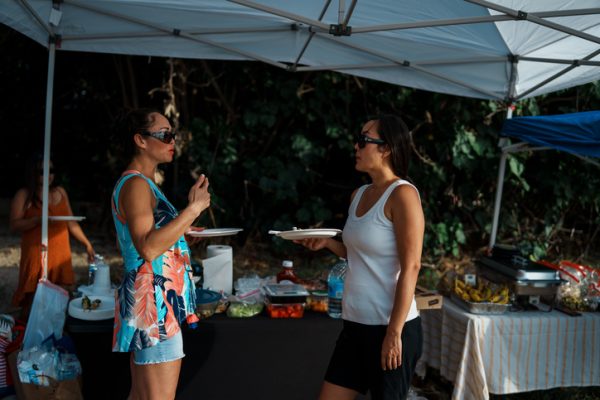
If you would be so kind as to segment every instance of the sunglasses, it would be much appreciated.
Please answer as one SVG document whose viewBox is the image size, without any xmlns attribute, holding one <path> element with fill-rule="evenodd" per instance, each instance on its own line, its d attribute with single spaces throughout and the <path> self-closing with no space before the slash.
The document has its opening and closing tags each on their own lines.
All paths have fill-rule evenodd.
<svg viewBox="0 0 600 400">
<path fill-rule="evenodd" d="M 149 136 L 154 138 L 166 144 L 169 144 L 176 139 L 176 133 L 171 132 L 167 130 L 159 130 L 161 131 L 152 132 L 146 131 L 139 133 L 143 136 Z"/>
<path fill-rule="evenodd" d="M 361 134 L 357 134 L 355 138 L 355 142 L 358 146 L 361 149 L 366 148 L 365 147 L 367 143 L 371 143 L 381 145 L 386 144 L 385 140 L 379 139 L 375 139 L 368 136 L 364 133 L 359 133 Z"/>
</svg>

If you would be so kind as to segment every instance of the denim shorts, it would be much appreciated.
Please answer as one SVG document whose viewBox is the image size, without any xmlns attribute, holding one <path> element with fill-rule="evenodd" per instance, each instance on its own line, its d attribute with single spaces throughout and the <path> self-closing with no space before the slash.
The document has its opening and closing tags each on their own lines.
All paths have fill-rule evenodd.
<svg viewBox="0 0 600 400">
<path fill-rule="evenodd" d="M 169 362 L 183 358 L 185 355 L 183 351 L 183 344 L 182 335 L 181 331 L 174 336 L 151 347 L 140 350 L 134 352 L 134 363 L 137 365 L 145 365 Z"/>
</svg>

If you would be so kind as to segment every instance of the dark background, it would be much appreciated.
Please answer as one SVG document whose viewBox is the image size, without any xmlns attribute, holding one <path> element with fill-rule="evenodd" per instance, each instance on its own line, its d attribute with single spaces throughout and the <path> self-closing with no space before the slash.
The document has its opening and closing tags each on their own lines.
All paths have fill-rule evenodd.
<svg viewBox="0 0 600 400">
<path fill-rule="evenodd" d="M 52 157 L 60 180 L 78 209 L 90 217 L 90 226 L 110 237 L 112 230 L 109 203 L 112 187 L 127 161 L 122 154 L 122 138 L 114 122 L 124 108 L 143 106 L 177 110 L 178 115 L 171 118 L 180 135 L 177 161 L 163 167 L 165 193 L 179 207 L 185 206 L 188 189 L 197 173 L 206 173 L 211 181 L 214 220 L 207 214 L 201 222 L 205 226 L 241 226 L 245 231 L 235 238 L 239 246 L 270 242 L 272 251 L 285 253 L 288 243 L 272 242 L 267 230 L 315 226 L 342 228 L 351 191 L 367 179 L 354 171 L 352 137 L 371 116 L 389 112 L 402 115 L 413 132 L 415 146 L 410 175 L 421 191 L 427 222 L 424 256 L 431 259 L 476 252 L 488 244 L 498 163 L 497 134 L 506 115 L 505 103 L 436 94 L 329 72 L 309 73 L 288 73 L 260 63 L 184 60 L 58 51 L 56 61 L 52 133 Z M 599 249 L 600 201 L 596 188 L 600 187 L 598 168 L 566 154 L 550 151 L 513 156 L 507 168 L 499 241 L 526 245 L 536 256 L 586 258 L 596 257 Z M 3 97 L 0 118 L 4 139 L 0 148 L 1 198 L 10 198 L 23 183 L 24 164 L 31 153 L 42 151 L 47 70 L 47 49 L 0 24 L 0 79 Z M 599 82 L 520 102 L 514 115 L 552 114 L 597 109 L 600 101 Z"/>
</svg>

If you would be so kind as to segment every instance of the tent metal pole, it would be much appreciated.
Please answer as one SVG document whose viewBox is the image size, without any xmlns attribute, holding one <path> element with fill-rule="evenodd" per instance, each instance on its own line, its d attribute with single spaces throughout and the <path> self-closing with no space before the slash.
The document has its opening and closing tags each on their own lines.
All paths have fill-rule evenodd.
<svg viewBox="0 0 600 400">
<path fill-rule="evenodd" d="M 270 65 L 284 69 L 288 69 L 287 65 L 279 62 L 273 61 L 259 55 L 230 47 L 226 45 L 209 40 L 199 38 L 181 30 L 155 24 L 148 21 L 122 15 L 100 8 L 95 7 L 77 0 L 62 0 L 72 5 L 83 9 L 90 10 L 109 16 L 127 21 L 132 22 L 174 35 L 200 43 L 216 47 L 237 54 L 241 55 L 250 59 L 261 61 Z"/>
<path fill-rule="evenodd" d="M 497 236 L 498 227 L 501 201 L 505 174 L 506 161 L 509 154 L 503 151 L 500 158 L 498 177 L 496 192 L 493 215 L 493 220 L 491 233 L 488 248 L 491 250 L 495 244 Z"/>
<path fill-rule="evenodd" d="M 501 204 L 507 157 L 508 157 L 508 153 L 504 151 L 503 145 L 506 139 L 501 138 L 498 145 L 502 148 L 502 152 L 499 164 L 498 179 L 494 207 L 492 228 L 488 248 L 490 250 L 492 249 L 496 241 L 499 221 L 500 208 Z M 507 115 L 506 119 L 512 118 L 513 109 L 512 106 L 508 106 Z"/>
<path fill-rule="evenodd" d="M 33 17 L 46 31 L 50 36 L 54 33 L 50 27 L 44 20 L 26 0 L 19 0 L 20 3 Z"/>
<path fill-rule="evenodd" d="M 518 99 L 524 98 L 531 93 L 543 86 L 552 81 L 567 73 L 579 65 L 572 65 L 567 67 L 541 82 L 529 89 L 525 91 L 515 98 Z M 600 50 L 597 50 L 582 59 L 589 60 L 595 57 L 600 54 Z"/>
<path fill-rule="evenodd" d="M 42 280 L 47 280 L 48 268 L 48 210 L 49 188 L 49 173 L 50 153 L 52 122 L 53 90 L 55 62 L 56 46 L 54 39 L 50 40 L 49 47 L 47 85 L 45 113 L 45 126 L 44 143 L 43 166 L 42 210 L 41 254 L 42 268 L 43 269 Z"/>
<path fill-rule="evenodd" d="M 388 60 L 404 67 L 411 68 L 422 73 L 435 77 L 443 81 L 451 82 L 459 86 L 464 87 L 483 94 L 487 95 L 489 98 L 501 100 L 503 97 L 493 92 L 488 91 L 467 83 L 426 69 L 419 66 L 419 64 L 414 64 L 407 60 L 398 60 L 374 50 L 333 37 L 327 34 L 316 33 L 322 38 L 327 39 L 348 47 L 359 50 L 367 54 L 373 55 L 385 60 Z"/>
<path fill-rule="evenodd" d="M 313 27 L 317 27 L 326 32 L 329 32 L 329 25 L 319 21 L 302 16 L 297 14 L 286 12 L 282 10 L 266 6 L 261 4 L 246 0 L 227 0 L 237 4 L 269 13 L 275 15 L 290 19 L 291 20 L 299 22 L 304 23 Z"/>
<path fill-rule="evenodd" d="M 347 13 L 342 24 L 345 26 L 347 26 L 356 6 L 357 0 L 353 0 Z"/>
<path fill-rule="evenodd" d="M 345 0 L 339 0 L 338 7 L 338 24 L 342 24 L 344 19 L 345 13 Z"/>
<path fill-rule="evenodd" d="M 521 61 L 538 62 L 542 63 L 561 64 L 573 65 L 588 66 L 600 66 L 600 61 L 592 61 L 580 59 L 571 60 L 567 59 L 554 59 L 534 57 L 519 56 L 519 60 Z"/>
<path fill-rule="evenodd" d="M 369 68 L 393 68 L 398 67 L 398 62 L 384 62 L 382 63 L 349 64 L 311 66 L 306 66 L 298 67 L 296 71 L 309 71 L 332 70 L 345 70 Z M 506 60 L 506 57 L 481 57 L 483 58 L 456 60 L 431 60 L 419 61 L 418 66 L 440 65 L 459 65 L 468 64 L 500 62 L 505 64 Z"/>
<path fill-rule="evenodd" d="M 357 33 L 374 32 L 392 30 L 400 30 L 420 28 L 473 24 L 509 21 L 513 21 L 517 19 L 516 17 L 507 15 L 494 15 L 492 16 L 484 16 L 463 18 L 434 20 L 405 23 L 377 25 L 353 28 L 353 34 Z M 566 10 L 557 11 L 537 12 L 528 14 L 541 18 L 559 17 L 564 16 L 600 14 L 600 8 L 592 9 Z"/>
<path fill-rule="evenodd" d="M 596 43 L 600 43 L 600 37 L 583 32 L 580 30 L 575 29 L 550 21 L 545 20 L 534 13 L 529 13 L 520 10 L 516 10 L 502 6 L 483 0 L 465 0 L 468 2 L 499 12 L 506 14 L 515 18 L 524 20 L 561 32 L 587 40 Z"/>
<path fill-rule="evenodd" d="M 296 58 L 294 62 L 290 67 L 291 72 L 292 71 L 297 71 L 298 65 L 308 46 L 313 38 L 315 34 L 316 33 L 311 31 L 309 36 L 306 40 L 303 47 Z M 323 7 L 318 19 L 321 22 L 332 0 L 327 0 Z"/>
</svg>

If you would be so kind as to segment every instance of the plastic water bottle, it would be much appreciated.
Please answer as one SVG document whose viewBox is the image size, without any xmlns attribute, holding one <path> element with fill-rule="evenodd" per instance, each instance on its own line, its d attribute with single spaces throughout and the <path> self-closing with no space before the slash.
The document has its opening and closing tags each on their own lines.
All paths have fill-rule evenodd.
<svg viewBox="0 0 600 400">
<path fill-rule="evenodd" d="M 91 287 L 94 283 L 95 275 L 99 265 L 105 265 L 104 260 L 102 256 L 98 254 L 94 254 L 94 260 L 89 264 L 88 273 L 88 286 Z"/>
<path fill-rule="evenodd" d="M 328 313 L 331 318 L 341 318 L 342 312 L 342 300 L 344 285 L 344 281 L 347 268 L 347 261 L 341 257 L 338 262 L 333 266 L 328 276 Z"/>
</svg>

